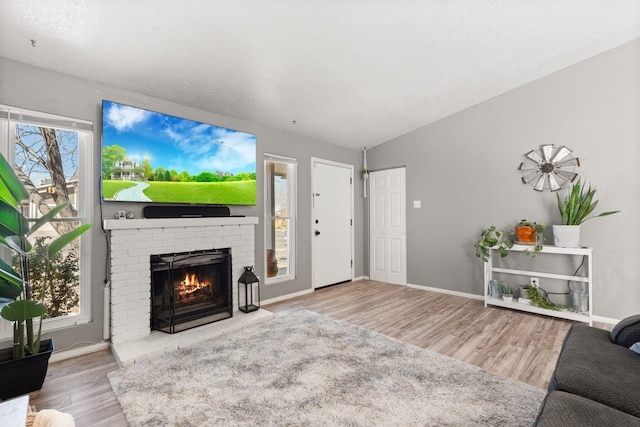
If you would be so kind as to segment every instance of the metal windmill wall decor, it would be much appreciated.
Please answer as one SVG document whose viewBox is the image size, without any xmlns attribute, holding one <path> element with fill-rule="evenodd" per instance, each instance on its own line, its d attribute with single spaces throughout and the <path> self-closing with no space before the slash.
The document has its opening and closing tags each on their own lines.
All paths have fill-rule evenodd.
<svg viewBox="0 0 640 427">
<path fill-rule="evenodd" d="M 572 151 L 565 146 L 557 147 L 552 144 L 541 145 L 539 149 L 531 151 L 525 155 L 525 160 L 520 164 L 519 169 L 522 173 L 522 183 L 532 185 L 534 190 L 541 192 L 545 190 L 556 191 L 560 190 L 565 183 L 574 181 L 578 175 L 575 171 L 580 165 L 579 158 L 573 156 Z"/>
</svg>

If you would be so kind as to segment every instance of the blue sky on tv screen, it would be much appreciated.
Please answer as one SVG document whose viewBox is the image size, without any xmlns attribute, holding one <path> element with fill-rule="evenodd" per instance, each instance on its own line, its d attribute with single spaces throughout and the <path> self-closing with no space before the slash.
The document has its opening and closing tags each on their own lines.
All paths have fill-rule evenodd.
<svg viewBox="0 0 640 427">
<path fill-rule="evenodd" d="M 256 136 L 251 134 L 149 111 L 108 101 L 103 101 L 103 127 L 102 142 L 103 146 L 117 145 L 125 148 L 127 157 L 142 162 L 147 155 L 154 171 L 159 167 L 178 172 L 186 171 L 193 176 L 205 172 L 230 172 L 235 175 L 242 172 L 256 172 Z"/>
</svg>

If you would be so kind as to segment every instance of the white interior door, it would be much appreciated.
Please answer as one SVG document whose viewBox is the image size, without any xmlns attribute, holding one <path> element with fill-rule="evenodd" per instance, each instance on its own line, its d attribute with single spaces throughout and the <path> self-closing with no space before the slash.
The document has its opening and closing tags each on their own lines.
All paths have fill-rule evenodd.
<svg viewBox="0 0 640 427">
<path fill-rule="evenodd" d="M 405 168 L 397 168 L 370 173 L 369 179 L 370 185 L 369 205 L 370 213 L 370 279 L 401 285 L 406 285 L 406 207 Z"/>
<path fill-rule="evenodd" d="M 353 210 L 353 193 L 352 188 L 353 166 L 316 159 L 312 159 L 312 265 L 313 289 L 345 281 L 352 280 L 353 236 L 352 214 Z"/>
</svg>

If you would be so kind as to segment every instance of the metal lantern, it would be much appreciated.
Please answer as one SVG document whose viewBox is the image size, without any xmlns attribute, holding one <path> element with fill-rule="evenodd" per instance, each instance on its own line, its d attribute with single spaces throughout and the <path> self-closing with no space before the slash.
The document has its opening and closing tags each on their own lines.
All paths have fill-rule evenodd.
<svg viewBox="0 0 640 427">
<path fill-rule="evenodd" d="M 253 266 L 245 266 L 244 271 L 238 280 L 238 300 L 239 310 L 245 313 L 253 312 L 260 308 L 260 289 L 259 280 L 253 271 Z M 244 304 L 241 304 L 241 285 L 244 285 Z M 257 289 L 257 299 L 254 303 L 254 294 L 253 290 L 254 284 L 255 282 Z"/>
</svg>

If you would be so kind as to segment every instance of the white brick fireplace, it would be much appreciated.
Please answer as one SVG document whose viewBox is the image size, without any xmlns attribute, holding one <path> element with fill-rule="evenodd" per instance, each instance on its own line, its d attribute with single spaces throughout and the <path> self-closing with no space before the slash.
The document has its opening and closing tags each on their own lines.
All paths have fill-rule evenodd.
<svg viewBox="0 0 640 427">
<path fill-rule="evenodd" d="M 221 218 L 188 218 L 112 220 L 104 220 L 105 229 L 110 231 L 110 335 L 113 346 L 138 341 L 151 335 L 150 324 L 151 307 L 150 298 L 151 287 L 150 258 L 151 254 L 158 254 L 227 248 L 231 248 L 234 317 L 238 315 L 237 282 L 245 266 L 253 266 L 255 262 L 255 226 L 258 222 L 258 217 L 225 217 Z M 175 335 L 188 334 L 188 330 Z M 153 334 L 168 335 L 159 332 Z"/>
</svg>

